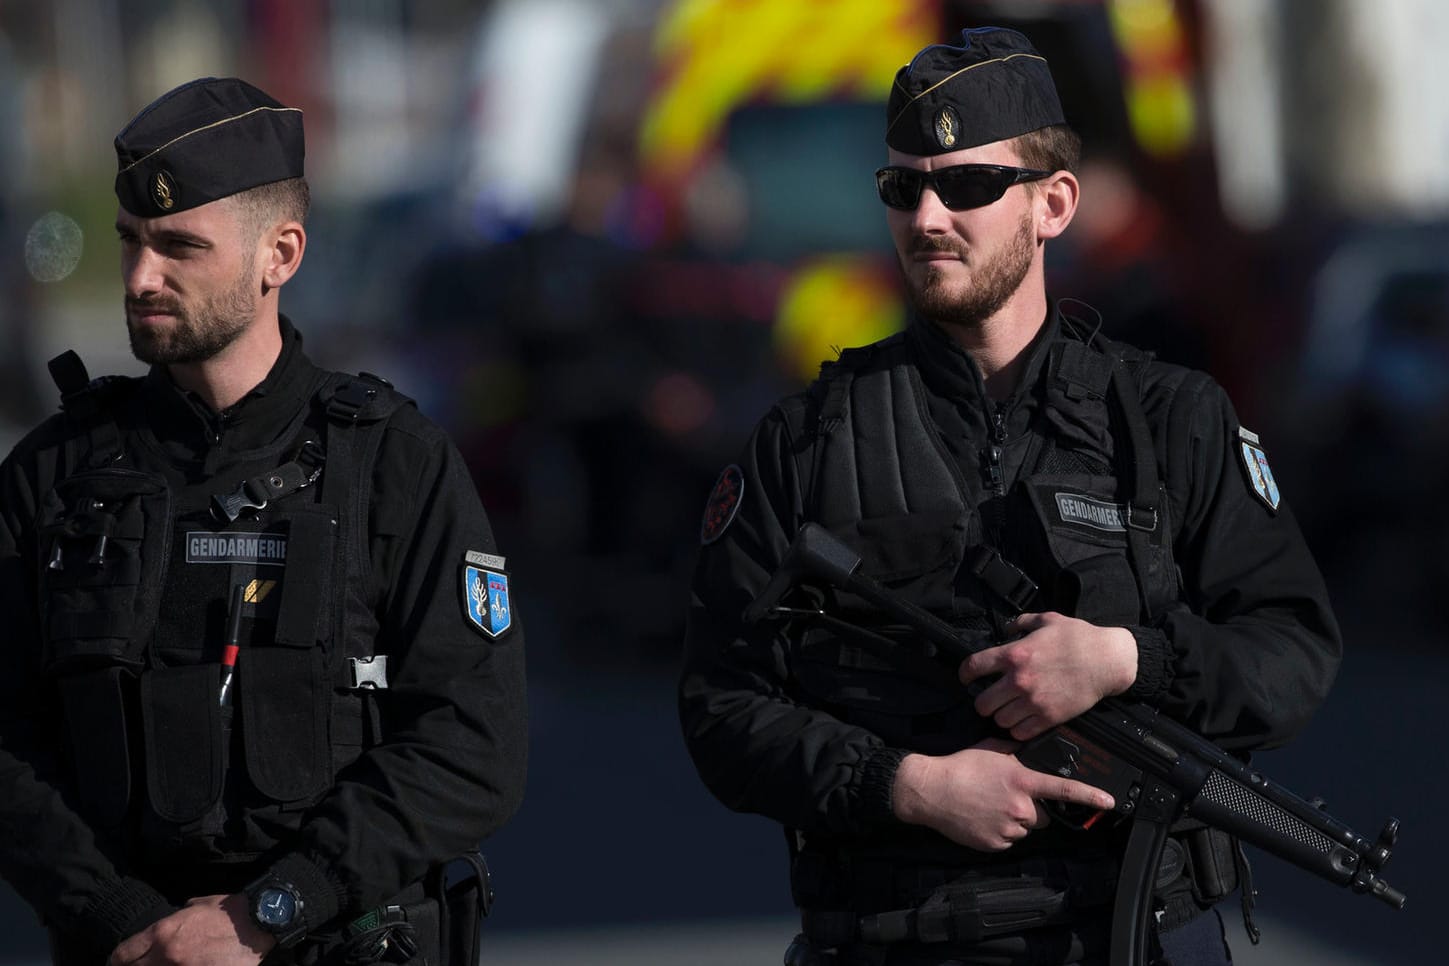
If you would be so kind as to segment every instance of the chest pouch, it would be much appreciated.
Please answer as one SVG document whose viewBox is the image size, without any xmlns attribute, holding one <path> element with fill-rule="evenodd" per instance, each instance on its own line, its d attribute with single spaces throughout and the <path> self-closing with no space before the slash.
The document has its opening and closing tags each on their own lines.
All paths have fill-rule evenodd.
<svg viewBox="0 0 1449 966">
<path fill-rule="evenodd" d="M 263 812 L 292 811 L 311 805 L 333 782 L 328 730 L 331 690 L 328 663 L 339 607 L 336 583 L 337 514 L 327 505 L 291 501 L 227 522 L 202 509 L 183 516 L 172 550 L 168 599 L 176 602 L 161 622 L 141 689 L 149 812 L 148 841 L 173 847 L 209 849 L 222 836 L 228 848 L 254 849 L 260 845 L 250 822 Z M 235 626 L 236 660 L 226 703 L 222 703 L 223 658 Z M 241 587 L 235 622 L 227 605 Z"/>
<path fill-rule="evenodd" d="M 1142 604 L 1130 557 L 1129 529 L 1133 524 L 1124 502 L 1116 496 L 1117 484 L 1114 478 L 1079 474 L 1039 476 L 1017 482 L 1008 498 L 1008 528 L 1013 537 L 1014 561 L 1040 583 L 1047 607 L 1101 625 L 1125 626 L 1140 623 Z"/>
<path fill-rule="evenodd" d="M 163 479 L 118 466 L 82 472 L 63 480 L 42 499 L 38 519 L 38 602 L 43 632 L 42 669 L 55 680 L 67 726 L 78 808 L 99 829 L 115 827 L 124 819 L 133 794 L 130 769 L 135 681 L 146 640 L 158 612 L 169 522 L 169 491 Z"/>
<path fill-rule="evenodd" d="M 40 542 L 39 604 L 44 634 L 44 668 L 49 674 L 64 675 L 82 669 L 110 665 L 139 666 L 145 638 L 159 608 L 159 592 L 168 534 L 169 502 L 167 485 L 161 478 L 122 468 L 87 471 L 63 480 L 42 500 L 38 531 Z"/>
<path fill-rule="evenodd" d="M 885 624 L 881 615 L 865 602 L 838 590 L 814 597 L 826 617 L 803 620 L 790 636 L 791 672 L 797 685 L 840 718 L 870 729 L 892 742 L 923 751 L 959 745 L 961 729 L 976 718 L 954 669 L 928 655 L 910 629 Z M 927 609 L 960 618 L 953 588 L 963 557 L 967 531 L 959 513 L 941 511 L 877 517 L 856 521 L 848 532 L 834 533 L 861 555 L 860 570 Z"/>
</svg>

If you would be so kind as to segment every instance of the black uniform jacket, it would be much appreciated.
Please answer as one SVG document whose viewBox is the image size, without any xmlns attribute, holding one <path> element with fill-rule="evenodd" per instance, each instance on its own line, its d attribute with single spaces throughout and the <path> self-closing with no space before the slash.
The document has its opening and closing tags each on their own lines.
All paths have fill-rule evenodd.
<svg viewBox="0 0 1449 966">
<path fill-rule="evenodd" d="M 372 477 L 368 535 L 378 636 L 370 650 L 389 654 L 389 690 L 380 693 L 382 740 L 338 774 L 335 784 L 301 818 L 296 831 L 277 830 L 279 842 L 256 867 L 213 878 L 203 867 L 192 880 L 161 882 L 166 872 L 123 858 L 135 842 L 111 847 L 76 814 L 55 684 L 44 672 L 37 621 L 37 505 L 53 485 L 62 441 L 74 431 L 64 417 L 56 416 L 25 438 L 0 467 L 0 611 L 8 625 L 0 674 L 0 872 L 54 929 L 104 950 L 206 890 L 230 891 L 239 887 L 235 874 L 255 875 L 268 869 L 300 890 L 309 927 L 351 911 L 354 915 L 396 894 L 430 867 L 475 847 L 513 813 L 522 798 L 526 739 L 522 632 L 516 626 L 494 641 L 468 625 L 459 578 L 466 551 L 496 554 L 490 526 L 460 455 L 444 434 L 409 405 L 396 409 L 384 429 Z M 133 382 L 117 397 L 116 414 L 128 457 L 140 467 L 190 481 L 225 477 L 242 453 L 275 443 L 328 377 L 303 355 L 300 335 L 282 318 L 283 350 L 266 380 L 222 414 L 178 389 L 161 367 Z"/>
<path fill-rule="evenodd" d="M 1139 646 L 1139 673 L 1128 696 L 1146 701 L 1232 750 L 1263 748 L 1284 742 L 1300 728 L 1324 698 L 1338 666 L 1341 644 L 1322 581 L 1286 506 L 1273 511 L 1252 492 L 1238 453 L 1239 422 L 1224 392 L 1206 377 L 1184 381 L 1180 368 L 1152 361 L 1146 365 L 1141 399 L 1169 500 L 1173 553 L 1181 574 L 1181 596 L 1153 626 L 1130 626 Z M 686 742 L 704 782 L 730 808 L 763 814 L 808 835 L 866 840 L 907 834 L 889 805 L 895 768 L 911 747 L 891 747 L 880 735 L 823 710 L 800 683 L 788 643 L 767 626 L 745 627 L 741 610 L 762 588 L 800 524 L 810 518 L 804 493 L 811 411 L 806 393 L 784 399 L 759 423 L 740 461 L 744 489 L 737 515 L 718 539 L 702 547 L 694 582 L 680 692 L 680 710 Z M 1019 476 L 1039 429 L 1050 346 L 1072 337 L 1053 311 L 1030 353 L 1019 390 L 1001 406 L 989 401 L 975 363 L 934 325 L 914 320 L 904 339 L 937 446 L 957 462 L 967 507 L 981 504 L 983 451 L 999 442 L 1006 486 Z M 1195 396 L 1183 400 L 1186 432 L 1169 440 L 1168 417 L 1176 390 L 1193 385 Z"/>
</svg>

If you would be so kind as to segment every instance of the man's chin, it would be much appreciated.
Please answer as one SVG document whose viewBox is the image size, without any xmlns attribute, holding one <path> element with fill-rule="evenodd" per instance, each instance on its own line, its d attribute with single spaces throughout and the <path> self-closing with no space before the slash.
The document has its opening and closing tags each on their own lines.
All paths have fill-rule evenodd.
<svg viewBox="0 0 1449 966">
<path fill-rule="evenodd" d="M 189 356 L 193 354 L 186 351 L 171 339 L 160 333 L 139 331 L 133 328 L 130 332 L 130 345 L 133 356 L 139 361 L 148 365 L 165 365 L 193 361 Z"/>
<path fill-rule="evenodd" d="M 947 285 L 938 281 L 922 286 L 913 288 L 911 292 L 911 302 L 917 314 L 929 320 L 941 322 L 955 322 L 963 315 L 963 308 L 969 304 L 970 300 L 960 286 Z"/>
</svg>

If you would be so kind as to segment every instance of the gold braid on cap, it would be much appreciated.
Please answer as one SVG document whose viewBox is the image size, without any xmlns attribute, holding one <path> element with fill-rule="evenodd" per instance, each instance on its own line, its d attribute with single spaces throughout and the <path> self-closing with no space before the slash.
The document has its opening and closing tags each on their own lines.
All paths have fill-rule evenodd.
<svg viewBox="0 0 1449 966">
<path fill-rule="evenodd" d="M 273 107 L 261 106 L 237 115 L 210 123 L 179 135 L 123 168 L 117 173 L 122 174 L 182 140 L 201 132 L 248 117 L 261 111 L 294 111 L 301 114 L 301 109 L 292 107 Z"/>
<path fill-rule="evenodd" d="M 1035 54 L 1017 53 L 984 61 L 965 67 L 951 74 L 912 97 L 890 121 L 886 130 L 887 135 L 914 101 L 926 95 L 964 73 L 977 68 L 1005 62 L 1020 57 L 1025 57 L 1045 61 L 1045 57 Z M 908 93 L 897 79 L 896 86 L 901 87 L 902 91 Z"/>
</svg>

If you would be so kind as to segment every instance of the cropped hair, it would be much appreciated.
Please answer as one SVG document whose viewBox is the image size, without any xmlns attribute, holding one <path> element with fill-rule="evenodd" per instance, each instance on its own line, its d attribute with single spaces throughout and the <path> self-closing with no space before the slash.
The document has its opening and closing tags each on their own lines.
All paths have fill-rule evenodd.
<svg viewBox="0 0 1449 966">
<path fill-rule="evenodd" d="M 299 177 L 269 183 L 252 188 L 233 196 L 252 230 L 258 234 L 264 229 L 280 221 L 294 221 L 305 223 L 310 205 L 310 191 L 305 178 Z"/>
<path fill-rule="evenodd" d="M 1060 124 L 1038 129 L 1016 137 L 1014 142 L 1024 167 L 1054 172 L 1064 170 L 1075 173 L 1081 154 L 1081 138 L 1068 125 Z"/>
</svg>

